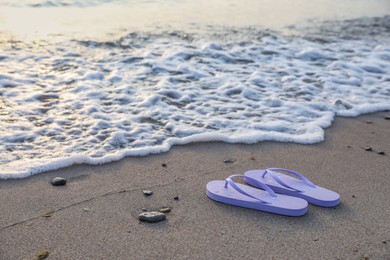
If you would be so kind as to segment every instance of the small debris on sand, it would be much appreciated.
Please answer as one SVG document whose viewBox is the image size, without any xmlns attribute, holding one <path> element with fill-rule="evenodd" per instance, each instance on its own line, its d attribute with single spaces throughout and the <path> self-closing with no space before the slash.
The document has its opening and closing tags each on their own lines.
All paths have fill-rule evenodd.
<svg viewBox="0 0 390 260">
<path fill-rule="evenodd" d="M 177 196 L 173 198 L 175 199 L 173 200 L 179 200 L 179 197 Z"/>
<path fill-rule="evenodd" d="M 372 151 L 372 147 L 367 146 L 363 148 L 365 151 Z"/>
<path fill-rule="evenodd" d="M 233 163 L 236 161 L 232 159 L 228 159 L 223 161 L 225 162 L 223 163 L 228 164 Z"/>
<path fill-rule="evenodd" d="M 49 255 L 49 251 L 45 249 L 44 249 L 40 251 L 35 255 L 37 257 L 34 259 L 38 260 L 41 260 L 46 259 Z"/>
<path fill-rule="evenodd" d="M 383 151 L 378 151 L 377 153 L 381 155 L 385 155 L 385 152 Z"/>
<path fill-rule="evenodd" d="M 55 211 L 52 211 L 48 212 L 43 215 L 42 216 L 42 217 L 47 218 L 51 218 L 53 216 L 54 212 Z"/>
<path fill-rule="evenodd" d="M 166 219 L 166 215 L 164 213 L 155 211 L 151 211 L 153 212 L 144 212 L 140 214 L 139 215 L 139 219 L 141 222 L 154 223 L 162 221 Z"/>
<path fill-rule="evenodd" d="M 168 207 L 164 207 L 160 209 L 160 212 L 165 213 L 169 213 L 171 210 L 172 209 Z"/>
<path fill-rule="evenodd" d="M 143 194 L 146 196 L 150 196 L 154 193 L 152 191 L 148 190 L 143 190 Z"/>
<path fill-rule="evenodd" d="M 160 166 L 164 167 L 167 167 L 167 164 L 164 163 Z"/>
</svg>

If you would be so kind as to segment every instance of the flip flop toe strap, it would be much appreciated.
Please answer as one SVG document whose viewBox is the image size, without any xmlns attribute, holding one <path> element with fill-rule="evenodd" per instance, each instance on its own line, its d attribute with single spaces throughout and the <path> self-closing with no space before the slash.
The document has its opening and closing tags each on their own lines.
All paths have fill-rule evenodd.
<svg viewBox="0 0 390 260">
<path fill-rule="evenodd" d="M 279 168 L 269 168 L 265 170 L 262 176 L 264 179 L 264 177 L 267 173 L 278 183 L 284 187 L 290 189 L 300 192 L 302 192 L 302 190 L 292 187 L 284 182 L 277 176 L 274 174 L 272 174 L 273 171 L 277 172 L 278 171 L 289 173 L 295 176 L 301 180 L 310 187 L 315 188 L 316 186 L 304 176 L 298 173 L 287 169 Z"/>
<path fill-rule="evenodd" d="M 272 197 L 276 197 L 277 196 L 273 190 L 265 184 L 252 178 L 248 177 L 244 175 L 239 174 L 235 174 L 228 177 L 225 182 L 225 186 L 223 187 L 227 188 L 228 186 L 228 184 L 233 188 L 240 193 L 256 200 L 263 203 L 269 203 L 267 202 L 262 200 L 246 192 L 239 187 L 232 179 L 232 178 L 239 177 L 246 179 L 249 179 L 254 182 L 259 186 L 269 193 Z"/>
</svg>

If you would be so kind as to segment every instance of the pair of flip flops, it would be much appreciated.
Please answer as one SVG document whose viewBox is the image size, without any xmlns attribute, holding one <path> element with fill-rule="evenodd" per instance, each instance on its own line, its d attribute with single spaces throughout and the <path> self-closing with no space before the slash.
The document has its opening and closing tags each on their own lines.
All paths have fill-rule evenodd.
<svg viewBox="0 0 390 260">
<path fill-rule="evenodd" d="M 218 180 L 212 181 L 207 184 L 206 191 L 207 196 L 216 201 L 232 205 L 259 210 L 290 216 L 303 216 L 307 211 L 308 203 L 324 207 L 332 207 L 338 205 L 340 201 L 340 195 L 335 192 L 316 185 L 300 174 L 290 170 L 279 168 L 270 168 L 265 170 L 253 170 L 245 172 L 244 175 L 238 174 L 231 175 L 225 180 Z M 243 178 L 245 182 L 251 186 L 241 184 L 233 181 L 237 176 Z M 292 177 L 284 173 L 290 174 L 296 177 Z"/>
</svg>

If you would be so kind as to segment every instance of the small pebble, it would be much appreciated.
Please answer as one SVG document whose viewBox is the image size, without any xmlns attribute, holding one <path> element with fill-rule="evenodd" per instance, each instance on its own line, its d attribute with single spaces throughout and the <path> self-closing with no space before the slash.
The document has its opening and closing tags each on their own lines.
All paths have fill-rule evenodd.
<svg viewBox="0 0 390 260">
<path fill-rule="evenodd" d="M 139 219 L 141 222 L 154 223 L 162 221 L 166 219 L 166 215 L 164 213 L 155 211 L 151 211 L 153 212 L 144 212 L 139 215 Z"/>
<path fill-rule="evenodd" d="M 224 163 L 227 164 L 234 163 L 235 161 L 236 160 L 229 159 L 228 160 L 224 160 Z"/>
<path fill-rule="evenodd" d="M 386 120 L 390 120 L 390 116 L 386 116 L 384 117 Z"/>
<path fill-rule="evenodd" d="M 372 121 L 366 121 L 366 124 L 372 124 Z"/>
<path fill-rule="evenodd" d="M 164 163 L 163 162 L 162 167 L 166 167 L 168 166 Z"/>
<path fill-rule="evenodd" d="M 55 186 L 62 186 L 66 184 L 66 179 L 61 177 L 57 177 L 52 180 L 52 185 Z"/>
<path fill-rule="evenodd" d="M 45 249 L 40 251 L 36 254 L 36 259 L 38 260 L 42 260 L 47 258 L 49 255 L 49 251 Z"/>
<path fill-rule="evenodd" d="M 383 151 L 379 151 L 378 154 L 383 155 L 385 155 L 385 152 Z"/>
<path fill-rule="evenodd" d="M 148 190 L 143 190 L 143 194 L 146 196 L 150 196 L 154 193 L 152 191 Z"/>
<path fill-rule="evenodd" d="M 144 212 L 147 212 L 147 209 L 145 208 L 140 209 Z"/>
<path fill-rule="evenodd" d="M 53 216 L 54 212 L 53 211 L 49 211 L 51 212 L 48 212 L 41 216 L 47 218 L 51 218 Z"/>
<path fill-rule="evenodd" d="M 366 146 L 368 147 L 364 147 L 364 150 L 368 151 L 372 151 L 372 147 Z"/>
<path fill-rule="evenodd" d="M 354 198 L 356 198 L 356 196 L 354 195 L 351 196 Z"/>
<path fill-rule="evenodd" d="M 164 207 L 160 209 L 160 212 L 164 213 L 168 213 L 172 210 L 168 207 Z"/>
<path fill-rule="evenodd" d="M 175 199 L 173 200 L 179 200 L 179 197 L 177 196 L 173 198 Z"/>
</svg>

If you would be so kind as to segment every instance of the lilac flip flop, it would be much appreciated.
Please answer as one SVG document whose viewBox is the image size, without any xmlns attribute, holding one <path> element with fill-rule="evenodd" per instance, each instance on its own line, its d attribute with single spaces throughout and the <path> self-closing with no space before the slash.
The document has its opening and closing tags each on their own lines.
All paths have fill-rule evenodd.
<svg viewBox="0 0 390 260">
<path fill-rule="evenodd" d="M 263 183 L 254 179 L 238 174 L 229 176 L 226 180 L 215 180 L 208 183 L 206 189 L 206 193 L 208 197 L 216 201 L 232 205 L 279 214 L 290 216 L 303 216 L 307 211 L 308 204 L 307 201 L 302 199 L 285 195 L 277 194 L 269 187 Z M 258 189 L 242 184 L 236 183 L 231 179 L 235 177 L 242 177 L 246 181 L 250 180 L 251 183 L 254 183 L 263 189 Z"/>
<path fill-rule="evenodd" d="M 315 205 L 325 207 L 332 207 L 338 205 L 340 202 L 340 195 L 333 191 L 315 185 L 302 175 L 296 172 L 290 170 L 279 168 L 271 168 L 264 170 L 253 170 L 245 172 L 245 176 L 251 178 L 245 178 L 246 183 L 258 188 L 262 188 L 262 186 L 257 183 L 263 182 L 274 190 L 275 192 L 304 199 Z M 291 174 L 298 178 L 295 178 L 279 172 L 283 172 Z M 256 179 L 256 182 L 252 181 Z"/>
</svg>

